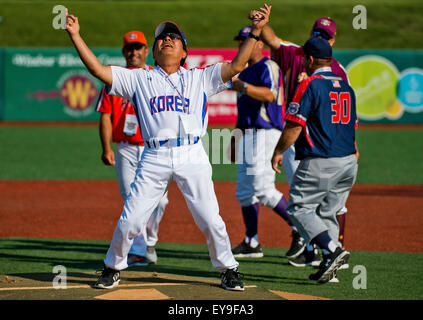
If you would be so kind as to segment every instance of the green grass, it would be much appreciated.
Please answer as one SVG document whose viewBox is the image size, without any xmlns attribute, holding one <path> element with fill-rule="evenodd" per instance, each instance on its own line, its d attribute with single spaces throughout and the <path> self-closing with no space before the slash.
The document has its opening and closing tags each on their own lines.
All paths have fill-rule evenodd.
<svg viewBox="0 0 423 320">
<path fill-rule="evenodd" d="M 286 259 L 282 257 L 287 249 L 273 248 L 264 248 L 264 259 L 238 259 L 240 271 L 244 276 L 244 282 L 248 285 L 256 285 L 263 288 L 317 296 L 335 299 L 358 300 L 404 300 L 423 299 L 423 276 L 421 272 L 423 265 L 423 254 L 383 252 L 371 252 L 353 251 L 350 260 L 350 269 L 337 272 L 341 283 L 335 284 L 317 285 L 306 281 L 309 274 L 315 271 L 311 268 L 295 268 L 288 265 Z M 4 238 L 0 240 L 0 275 L 50 273 L 55 265 L 62 265 L 66 267 L 67 273 L 76 272 L 91 272 L 102 269 L 102 262 L 108 249 L 109 241 L 92 241 L 48 239 Z M 211 277 L 218 278 L 218 272 L 212 268 L 206 245 L 200 244 L 184 244 L 158 243 L 157 248 L 159 260 L 157 265 L 145 267 L 136 267 L 128 270 L 135 270 L 191 276 Z M 358 276 L 364 277 L 363 273 L 354 272 L 355 266 L 364 266 L 366 271 L 366 289 L 357 289 L 353 287 L 354 278 Z M 358 282 L 363 285 L 362 281 Z"/>
<path fill-rule="evenodd" d="M 139 29 L 145 32 L 148 42 L 153 43 L 152 33 L 157 24 L 164 20 L 173 20 L 179 24 L 187 37 L 189 47 L 235 47 L 233 37 L 241 27 L 248 24 L 247 15 L 249 10 L 258 8 L 266 2 L 260 0 L 246 1 L 232 0 L 202 1 L 190 0 L 168 1 L 8 1 L 0 0 L 0 16 L 4 17 L 0 25 L 0 44 L 4 47 L 25 47 L 29 46 L 56 47 L 67 47 L 72 45 L 63 30 L 54 30 L 52 26 L 53 15 L 52 10 L 55 5 L 60 4 L 67 6 L 71 12 L 79 17 L 81 32 L 89 46 L 98 47 L 121 47 L 122 35 L 131 29 Z M 267 2 L 273 6 L 270 24 L 281 37 L 297 43 L 304 43 L 316 18 L 323 16 L 329 16 L 337 21 L 338 33 L 336 48 L 351 48 L 355 49 L 368 48 L 407 48 L 422 49 L 423 30 L 421 26 L 421 18 L 423 11 L 423 2 L 416 0 L 394 1 L 371 0 L 355 1 L 351 0 L 343 1 L 332 0 L 322 1 L 271 0 Z M 367 30 L 353 30 L 352 23 L 354 17 L 353 8 L 357 4 L 364 5 L 367 10 Z"/>
<path fill-rule="evenodd" d="M 94 127 L 0 127 L 0 143 L 2 150 L 0 154 L 0 180 L 7 180 L 94 180 L 99 179 L 112 180 L 116 179 L 115 172 L 113 167 L 103 165 L 101 161 L 101 149 L 98 129 Z M 359 169 L 357 183 L 410 184 L 423 184 L 423 130 L 358 130 L 357 139 L 360 152 Z M 214 152 L 220 151 L 220 164 L 213 164 L 213 180 L 218 181 L 236 181 L 236 164 L 223 164 L 226 147 L 223 139 L 219 149 L 210 149 L 209 155 L 212 160 Z M 282 174 L 277 176 L 277 182 L 284 182 L 286 177 Z"/>
<path fill-rule="evenodd" d="M 115 171 L 113 167 L 103 165 L 101 158 L 101 147 L 98 130 L 94 128 L 56 128 L 42 127 L 32 128 L 2 127 L 0 131 L 0 143 L 4 152 L 0 152 L 0 179 L 23 180 L 21 179 L 36 180 L 85 179 L 89 180 L 102 179 L 116 179 Z"/>
</svg>

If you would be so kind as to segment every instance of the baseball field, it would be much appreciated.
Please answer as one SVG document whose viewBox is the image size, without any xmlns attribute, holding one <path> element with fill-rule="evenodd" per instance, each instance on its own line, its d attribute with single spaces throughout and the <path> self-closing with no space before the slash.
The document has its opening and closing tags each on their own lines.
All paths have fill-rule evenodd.
<svg viewBox="0 0 423 320">
<path fill-rule="evenodd" d="M 114 168 L 104 166 L 101 161 L 101 147 L 96 123 L 0 122 L 0 300 L 246 300 L 423 300 L 423 215 L 423 125 L 360 125 L 356 135 L 360 154 L 358 177 L 347 203 L 345 246 L 351 253 L 349 269 L 337 272 L 340 282 L 318 285 L 307 281 L 308 275 L 314 272 L 313 267 L 295 268 L 289 265 L 284 255 L 291 241 L 289 227 L 271 210 L 261 206 L 259 220 L 259 239 L 265 255 L 260 259 L 238 259 L 246 290 L 242 293 L 221 290 L 218 272 L 211 265 L 204 237 L 196 226 L 179 190 L 173 183 L 169 191 L 169 202 L 159 229 L 158 263 L 145 267 L 133 267 L 123 271 L 121 285 L 109 292 L 90 288 L 97 279 L 117 221 L 122 210 L 122 202 Z M 151 28 L 164 19 L 172 19 L 183 25 L 190 47 L 233 47 L 232 34 L 245 22 L 248 9 L 262 5 L 260 1 L 182 1 L 112 1 L 99 5 L 99 1 L 63 1 L 65 5 L 87 22 L 86 39 L 89 45 L 119 47 L 122 35 L 130 28 Z M 368 32 L 340 35 L 336 48 L 405 48 L 422 49 L 421 3 L 417 1 L 371 1 L 365 1 L 373 27 Z M 69 39 L 51 28 L 51 9 L 55 2 L 47 1 L 34 3 L 0 0 L 0 16 L 5 17 L 0 27 L 0 41 L 4 47 L 28 46 L 69 47 Z M 284 30 L 291 40 L 302 44 L 307 38 L 306 33 L 315 17 L 330 13 L 337 19 L 340 30 L 350 28 L 352 1 L 340 2 L 332 0 L 321 3 L 310 1 L 299 2 L 291 1 L 269 1 L 274 7 L 272 25 L 275 29 Z M 222 160 L 212 166 L 216 193 L 232 246 L 238 245 L 244 237 L 244 225 L 239 205 L 235 198 L 236 165 L 223 163 L 226 144 L 208 150 L 210 157 L 219 153 Z M 277 176 L 277 188 L 287 195 L 288 187 L 283 174 Z M 10 30 L 18 30 L 21 37 L 10 37 Z M 38 28 L 33 28 L 34 19 L 40 23 Z M 103 19 L 93 19 L 93 11 Z"/>
<path fill-rule="evenodd" d="M 101 270 L 104 257 L 122 206 L 113 168 L 102 165 L 100 158 L 101 151 L 96 124 L 52 124 L 3 123 L 0 127 L 0 142 L 3 150 L 14 150 L 1 153 L 0 192 L 2 196 L 0 234 L 0 299 L 175 299 L 180 300 L 235 299 L 380 299 L 385 300 L 422 299 L 423 236 L 421 232 L 423 199 L 423 129 L 417 126 L 387 128 L 380 126 L 363 126 L 357 131 L 360 156 L 358 178 L 347 204 L 348 209 L 345 245 L 351 251 L 350 268 L 338 272 L 340 283 L 316 285 L 305 280 L 313 271 L 312 267 L 296 268 L 289 266 L 284 256 L 290 241 L 289 228 L 274 212 L 262 206 L 259 221 L 259 237 L 264 250 L 264 259 L 238 259 L 247 289 L 244 293 L 227 292 L 219 288 L 218 274 L 211 266 L 204 237 L 195 225 L 181 194 L 174 184 L 169 189 L 169 203 L 160 226 L 157 264 L 146 267 L 133 267 L 122 272 L 122 285 L 108 293 L 90 288 L 97 278 L 96 270 Z M 235 198 L 235 165 L 215 164 L 213 170 L 216 191 L 222 215 L 233 246 L 241 242 L 244 234 L 244 227 L 239 206 Z M 65 267 L 67 290 L 53 289 L 56 281 Z M 277 187 L 287 195 L 288 187 L 282 175 L 278 177 Z M 226 146 L 221 144 L 221 155 Z"/>
</svg>

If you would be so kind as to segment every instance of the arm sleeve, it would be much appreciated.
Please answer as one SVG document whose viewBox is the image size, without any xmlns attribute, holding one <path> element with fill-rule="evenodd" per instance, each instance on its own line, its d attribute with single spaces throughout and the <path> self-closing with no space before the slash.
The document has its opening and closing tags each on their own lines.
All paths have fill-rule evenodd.
<svg viewBox="0 0 423 320">
<path fill-rule="evenodd" d="M 295 57 L 297 56 L 296 51 L 300 49 L 301 49 L 301 47 L 293 43 L 281 40 L 281 45 L 279 49 L 275 52 L 272 58 L 279 66 L 280 67 L 283 74 L 285 74 L 290 67 L 292 66 L 292 61 L 297 58 Z"/>
<path fill-rule="evenodd" d="M 97 111 L 103 113 L 112 113 L 112 108 L 111 97 L 107 94 L 106 90 L 106 86 L 105 85 L 101 91 L 97 104 L 96 112 Z"/>
<path fill-rule="evenodd" d="M 261 74 L 261 81 L 263 84 L 263 86 L 267 87 L 271 90 L 275 97 L 276 99 L 278 96 L 278 91 L 280 82 L 281 72 L 279 67 L 274 61 L 270 60 L 269 60 L 265 62 L 266 69 Z"/>
<path fill-rule="evenodd" d="M 312 89 L 310 85 L 310 81 L 306 81 L 310 79 L 310 78 L 302 81 L 299 86 L 292 101 L 289 105 L 285 118 L 285 120 L 291 121 L 299 124 L 305 127 L 308 117 L 310 113 L 313 102 L 313 98 Z"/>
<path fill-rule="evenodd" d="M 204 69 L 201 69 L 203 73 L 202 77 L 203 79 L 203 86 L 207 97 L 214 95 L 228 89 L 232 88 L 232 80 L 225 83 L 222 80 L 221 73 L 221 69 L 222 63 L 218 63 L 213 65 L 205 67 Z"/>
<path fill-rule="evenodd" d="M 343 71 L 343 75 L 342 73 L 341 78 L 345 81 L 350 85 L 351 85 L 348 77 L 347 72 L 343 66 L 343 65 L 339 63 L 339 66 L 342 71 Z"/>
<path fill-rule="evenodd" d="M 131 100 L 136 88 L 136 73 L 138 69 L 129 69 L 121 67 L 115 66 L 111 66 L 112 74 L 112 86 L 107 93 L 113 95 L 125 98 Z"/>
</svg>

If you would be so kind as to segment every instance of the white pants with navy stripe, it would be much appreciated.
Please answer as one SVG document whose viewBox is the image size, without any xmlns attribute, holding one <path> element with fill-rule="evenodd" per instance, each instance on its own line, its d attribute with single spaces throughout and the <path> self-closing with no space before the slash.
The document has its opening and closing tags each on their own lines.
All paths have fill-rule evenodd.
<svg viewBox="0 0 423 320">
<path fill-rule="evenodd" d="M 126 257 L 131 247 L 135 237 L 141 234 L 151 215 L 168 189 L 170 182 L 175 181 L 186 201 L 188 207 L 192 214 L 194 221 L 203 233 L 206 239 L 213 268 L 223 271 L 237 267 L 238 263 L 234 258 L 231 250 L 231 246 L 224 222 L 219 214 L 219 208 L 212 179 L 212 168 L 207 155 L 200 140 L 197 144 L 170 148 L 166 147 L 155 149 L 145 148 L 137 170 L 135 179 L 131 186 L 130 193 L 125 202 L 123 211 L 115 229 L 112 241 L 104 261 L 106 266 L 116 270 L 121 270 L 127 267 Z"/>
<path fill-rule="evenodd" d="M 116 162 L 115 167 L 119 184 L 120 192 L 123 199 L 126 199 L 130 192 L 131 184 L 135 178 L 137 167 L 138 169 L 138 163 L 144 150 L 144 146 L 137 146 L 124 143 L 117 143 L 115 156 Z M 137 236 L 134 240 L 133 244 L 129 253 L 141 256 L 146 256 L 146 246 L 155 246 L 158 240 L 159 224 L 163 216 L 165 208 L 168 203 L 167 192 L 162 198 L 153 213 L 141 235 Z"/>
<path fill-rule="evenodd" d="M 262 205 L 267 206 L 273 209 L 279 202 L 283 195 L 275 186 L 275 172 L 272 168 L 271 161 L 274 150 L 281 135 L 281 131 L 277 129 L 248 129 L 244 134 L 238 148 L 236 197 L 242 207 L 249 206 L 260 201 Z M 295 150 L 292 145 L 283 155 L 283 165 L 285 174 L 289 184 L 298 165 L 299 161 L 295 160 Z"/>
</svg>

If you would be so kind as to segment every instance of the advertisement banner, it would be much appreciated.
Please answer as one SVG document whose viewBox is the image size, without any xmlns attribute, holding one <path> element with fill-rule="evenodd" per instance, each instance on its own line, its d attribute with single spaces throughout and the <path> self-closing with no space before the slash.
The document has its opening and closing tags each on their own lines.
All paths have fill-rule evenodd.
<svg viewBox="0 0 423 320">
<path fill-rule="evenodd" d="M 236 106 L 237 96 L 235 91 L 227 90 L 211 97 L 208 101 L 209 124 L 227 125 L 234 126 L 237 118 L 237 104 Z M 186 64 L 186 68 L 203 67 L 219 62 L 232 61 L 239 50 L 234 48 L 222 49 L 217 49 L 211 48 L 209 49 L 189 49 Z M 269 51 L 265 49 L 264 54 L 269 57 Z"/>
<path fill-rule="evenodd" d="M 97 121 L 99 116 L 95 108 L 102 83 L 90 75 L 73 48 L 40 48 L 36 49 L 16 48 L 0 50 L 0 75 L 2 79 L 0 87 L 0 120 L 58 121 Z M 357 112 L 361 123 L 400 123 L 423 124 L 423 50 L 334 50 L 334 56 L 347 70 L 351 85 L 355 91 L 357 98 Z M 236 91 L 226 90 L 208 99 L 209 124 L 234 126 L 237 116 Z M 189 49 L 185 68 L 202 67 L 219 62 L 230 61 L 234 58 L 238 48 L 212 49 Z M 98 48 L 93 50 L 101 62 L 106 65 L 126 65 L 120 48 Z M 153 65 L 152 49 L 146 63 Z M 267 50 L 264 55 L 270 55 Z"/>
<path fill-rule="evenodd" d="M 357 112 L 361 122 L 378 123 L 398 123 L 423 124 L 423 50 L 338 50 L 334 52 L 334 57 L 346 67 L 351 85 L 355 92 L 357 100 Z"/>
<path fill-rule="evenodd" d="M 334 50 L 334 57 L 346 68 L 351 85 L 355 91 L 357 99 L 357 112 L 361 123 L 400 123 L 423 124 L 423 51 L 419 50 Z M 236 92 L 227 90 L 209 99 L 209 124 L 228 124 L 233 125 L 236 121 L 237 112 L 236 105 Z M 238 49 L 190 49 L 187 61 L 188 68 L 198 66 L 202 67 L 213 63 L 231 60 L 235 57 Z M 265 50 L 265 55 L 269 57 L 269 52 Z"/>
<path fill-rule="evenodd" d="M 99 115 L 95 110 L 99 94 L 103 86 L 102 82 L 90 75 L 81 61 L 75 50 L 71 48 L 51 48 L 27 49 L 4 49 L 4 74 L 5 80 L 3 89 L 4 101 L 2 116 L 2 120 L 60 121 L 98 121 Z M 94 49 L 94 53 L 104 65 L 116 65 L 125 66 L 125 62 L 120 49 Z M 148 60 L 152 64 L 152 57 Z"/>
</svg>

